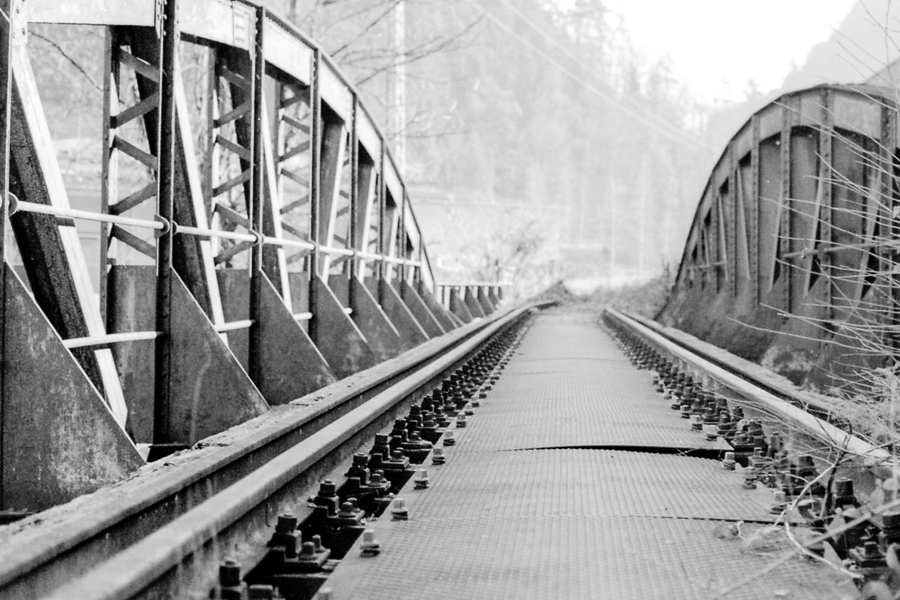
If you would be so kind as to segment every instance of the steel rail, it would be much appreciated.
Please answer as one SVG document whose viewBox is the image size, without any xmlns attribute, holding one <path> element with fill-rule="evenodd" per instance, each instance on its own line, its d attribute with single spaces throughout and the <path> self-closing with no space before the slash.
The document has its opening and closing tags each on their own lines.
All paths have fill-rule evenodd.
<svg viewBox="0 0 900 600">
<path fill-rule="evenodd" d="M 522 310 L 498 313 L 495 318 L 469 324 L 426 342 L 402 355 L 308 395 L 288 405 L 202 441 L 189 451 L 150 464 L 137 476 L 66 504 L 23 519 L 0 529 L 0 597 L 43 598 L 81 573 L 108 559 L 128 546 L 193 508 L 270 460 L 418 370 L 423 368 L 501 319 L 522 314 Z"/>
<path fill-rule="evenodd" d="M 349 458 L 378 432 L 391 424 L 415 399 L 415 394 L 424 395 L 442 380 L 445 374 L 464 362 L 493 337 L 527 315 L 532 307 L 523 307 L 498 319 L 427 366 L 402 379 L 361 405 L 282 453 L 229 487 L 162 527 L 73 582 L 57 590 L 50 598 L 77 598 L 85 600 L 167 597 L 174 591 L 183 597 L 206 593 L 215 585 L 217 567 L 224 558 L 219 549 L 227 548 L 229 557 L 237 558 L 247 568 L 253 568 L 266 553 L 265 541 L 272 531 L 272 516 L 284 510 L 303 514 L 306 498 L 322 476 Z"/>
<path fill-rule="evenodd" d="M 610 308 L 604 312 L 619 325 L 636 334 L 664 353 L 670 355 L 686 369 L 710 378 L 752 404 L 756 404 L 786 422 L 799 428 L 809 435 L 836 447 L 843 448 L 849 453 L 869 460 L 873 465 L 886 463 L 892 459 L 890 453 L 812 414 L 796 405 L 805 403 L 801 398 L 796 398 L 796 403 L 778 396 L 743 374 L 738 374 L 736 369 L 726 368 L 658 331 L 632 317 Z M 783 391 L 780 395 L 789 396 L 789 392 Z"/>
</svg>

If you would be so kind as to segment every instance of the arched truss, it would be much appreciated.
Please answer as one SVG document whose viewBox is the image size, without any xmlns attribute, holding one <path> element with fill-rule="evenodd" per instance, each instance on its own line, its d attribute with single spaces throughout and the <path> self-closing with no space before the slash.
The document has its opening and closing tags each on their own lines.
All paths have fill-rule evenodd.
<svg viewBox="0 0 900 600">
<path fill-rule="evenodd" d="M 494 287 L 452 289 L 447 309 L 432 294 L 436 289 L 421 234 L 405 186 L 381 134 L 353 88 L 319 46 L 263 6 L 243 0 L 0 0 L 5 20 L 0 35 L 0 96 L 9 103 L 2 111 L 0 182 L 10 192 L 0 217 L 13 235 L 0 236 L 3 262 L 2 393 L 0 404 L 0 508 L 43 508 L 121 477 L 144 462 L 133 442 L 148 443 L 157 455 L 186 446 L 375 364 L 493 310 L 500 291 Z M 28 23 L 87 24 L 105 27 L 104 88 L 102 176 L 95 206 L 76 208 L 70 204 L 29 59 Z M 99 261 L 82 250 L 75 222 L 99 224 Z M 21 277 L 6 263 L 14 249 L 21 258 Z M 203 107 L 198 111 L 187 102 L 199 89 Z"/>
<path fill-rule="evenodd" d="M 711 174 L 694 217 L 670 300 L 658 319 L 751 360 L 761 362 L 799 381 L 831 386 L 829 375 L 845 376 L 853 365 L 883 361 L 883 356 L 836 350 L 833 339 L 861 348 L 860 341 L 840 331 L 875 319 L 889 328 L 896 320 L 896 288 L 890 266 L 896 264 L 895 233 L 897 124 L 896 98 L 891 90 L 866 86 L 822 86 L 784 95 L 755 114 L 732 139 Z"/>
</svg>

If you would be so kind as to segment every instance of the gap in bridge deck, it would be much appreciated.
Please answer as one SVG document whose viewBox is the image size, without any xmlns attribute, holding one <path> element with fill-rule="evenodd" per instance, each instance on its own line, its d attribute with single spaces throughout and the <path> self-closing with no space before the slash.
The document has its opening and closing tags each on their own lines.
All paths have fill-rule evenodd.
<svg viewBox="0 0 900 600">
<path fill-rule="evenodd" d="M 538 316 L 499 381 L 465 429 L 457 430 L 458 444 L 447 450 L 448 463 L 429 469 L 432 482 L 428 490 L 403 489 L 410 512 L 409 522 L 376 521 L 373 525 L 384 550 L 377 558 L 362 558 L 352 550 L 326 585 L 334 589 L 334 599 L 461 598 L 708 598 L 779 558 L 785 545 L 761 553 L 745 552 L 741 539 L 728 539 L 738 520 L 743 538 L 774 518 L 768 511 L 773 496 L 766 490 L 744 491 L 739 473 L 725 471 L 713 460 L 676 454 L 679 448 L 715 453 L 719 448 L 691 429 L 652 389 L 649 373 L 635 370 L 591 316 L 556 311 Z M 795 558 L 728 595 L 732 598 L 772 598 L 776 592 L 790 591 L 790 598 L 840 598 L 829 571 Z M 646 451 L 596 448 L 622 446 Z"/>
</svg>

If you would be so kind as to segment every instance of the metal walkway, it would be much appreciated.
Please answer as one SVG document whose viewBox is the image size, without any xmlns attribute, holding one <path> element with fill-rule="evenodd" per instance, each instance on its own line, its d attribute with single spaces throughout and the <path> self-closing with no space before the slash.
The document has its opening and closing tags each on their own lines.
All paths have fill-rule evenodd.
<svg viewBox="0 0 900 600">
<path fill-rule="evenodd" d="M 386 516 L 371 525 L 383 550 L 377 557 L 360 557 L 359 540 L 325 584 L 334 599 L 465 598 L 515 599 L 612 598 L 838 598 L 848 591 L 837 588 L 831 571 L 799 556 L 782 560 L 791 547 L 785 535 L 762 536 L 762 530 L 774 521 L 771 491 L 743 489 L 741 473 L 724 470 L 716 460 L 690 456 L 670 450 L 714 449 L 654 392 L 648 372 L 634 369 L 590 314 L 553 311 L 538 316 L 496 385 L 464 429 L 455 430 L 457 444 L 446 449 L 447 463 L 429 467 L 430 487 L 414 491 L 412 481 L 401 493 L 409 510 L 409 521 L 393 521 Z"/>
</svg>

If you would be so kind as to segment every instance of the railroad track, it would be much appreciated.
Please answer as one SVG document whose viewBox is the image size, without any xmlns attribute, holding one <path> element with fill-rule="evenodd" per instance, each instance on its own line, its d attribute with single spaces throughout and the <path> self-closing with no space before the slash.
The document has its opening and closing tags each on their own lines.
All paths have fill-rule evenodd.
<svg viewBox="0 0 900 600">
<path fill-rule="evenodd" d="M 500 373 L 531 315 L 549 303 L 532 305 L 472 324 L 358 376 L 344 380 L 290 406 L 201 442 L 192 450 L 155 463 L 130 480 L 0 529 L 0 598 L 210 598 L 313 598 L 336 564 L 352 547 L 358 552 L 367 520 L 387 510 L 403 514 L 392 495 L 417 478 L 418 463 L 434 459 L 433 445 L 471 401 L 476 403 Z M 653 368 L 663 377 L 666 390 L 676 390 L 676 381 L 690 378 L 698 387 L 726 399 L 731 410 L 741 405 L 748 423 L 758 418 L 765 426 L 764 440 L 771 445 L 777 435 L 795 464 L 810 456 L 820 474 L 836 448 L 849 457 L 842 465 L 839 478 L 851 477 L 859 492 L 869 493 L 891 466 L 889 453 L 798 407 L 811 400 L 767 381 L 761 388 L 755 376 L 669 332 L 650 322 L 609 310 L 602 321 L 638 368 Z M 727 438 L 740 465 L 753 466 L 755 441 L 733 436 Z M 864 514 L 866 526 L 881 526 L 883 509 Z"/>
<path fill-rule="evenodd" d="M 776 490 L 773 510 L 781 519 L 805 526 L 810 533 L 796 551 L 812 553 L 853 576 L 864 597 L 896 597 L 900 583 L 889 558 L 892 544 L 900 544 L 900 498 L 896 459 L 889 451 L 838 426 L 843 422 L 829 413 L 826 401 L 767 378 L 740 359 L 701 342 L 684 333 L 665 329 L 652 321 L 606 309 L 602 321 L 637 368 L 653 370 L 656 387 L 682 416 L 691 420 L 692 428 L 725 438 L 734 451 L 725 453 L 723 467 L 732 468 L 741 465 L 746 487 L 763 485 Z"/>
<path fill-rule="evenodd" d="M 0 598 L 81 598 L 206 597 L 217 584 L 219 568 L 227 558 L 243 566 L 246 572 L 267 557 L 267 544 L 281 513 L 290 513 L 301 524 L 318 513 L 307 502 L 324 478 L 332 478 L 338 490 L 345 487 L 347 469 L 356 453 L 371 445 L 373 438 L 437 388 L 452 392 L 471 379 L 477 361 L 479 378 L 487 378 L 484 365 L 497 362 L 499 353 L 534 310 L 545 305 L 532 305 L 468 325 L 368 371 L 336 383 L 285 408 L 202 441 L 191 451 L 156 462 L 128 481 L 12 524 L 0 532 Z M 402 478 L 412 473 L 407 464 L 397 478 L 384 490 L 400 488 Z M 468 388 L 457 400 L 476 391 Z"/>
</svg>

